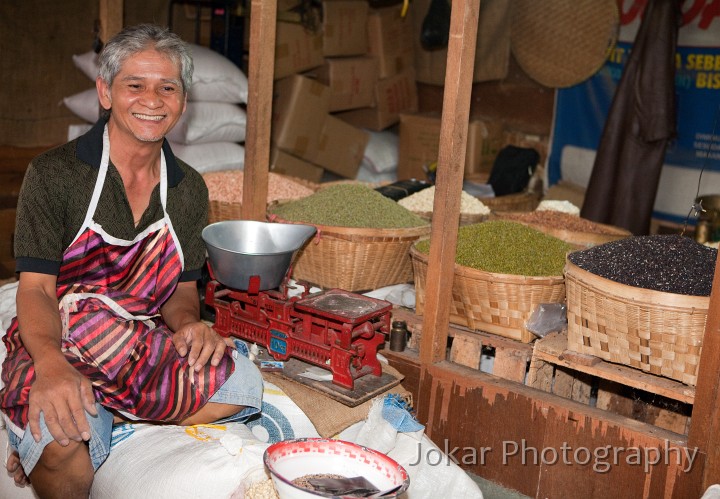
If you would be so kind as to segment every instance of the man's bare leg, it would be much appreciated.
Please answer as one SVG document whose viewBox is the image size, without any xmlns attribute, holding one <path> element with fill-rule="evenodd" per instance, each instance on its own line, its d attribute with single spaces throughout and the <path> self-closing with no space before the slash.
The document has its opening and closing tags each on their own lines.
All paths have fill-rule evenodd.
<svg viewBox="0 0 720 499">
<path fill-rule="evenodd" d="M 30 480 L 35 491 L 40 498 L 67 499 L 87 498 L 94 478 L 94 471 L 90 457 L 88 443 L 72 441 L 65 448 L 57 442 L 52 440 L 44 449 L 38 462 L 30 474 Z"/>
<path fill-rule="evenodd" d="M 179 423 L 179 425 L 184 426 L 199 424 L 209 424 L 224 418 L 232 416 L 243 410 L 246 406 L 241 406 L 230 404 L 217 403 L 209 402 L 203 406 L 200 410 Z"/>
<path fill-rule="evenodd" d="M 197 412 L 179 423 L 182 426 L 188 426 L 196 424 L 208 424 L 233 415 L 241 411 L 245 407 L 229 404 L 221 404 L 210 402 Z M 6 468 L 8 472 L 13 478 L 16 484 L 20 486 L 25 486 L 30 484 L 30 480 L 23 469 L 17 451 L 13 451 L 8 457 Z M 36 480 L 44 480 L 44 476 L 52 467 L 52 461 L 43 466 L 43 471 Z M 92 484 L 92 464 L 90 461 L 90 455 L 86 451 L 89 468 L 91 472 L 89 484 Z M 36 476 L 36 472 L 46 454 L 44 451 L 40 461 L 31 474 L 32 476 Z M 82 447 L 87 450 L 87 445 L 71 442 L 78 448 Z M 114 422 L 119 423 L 126 420 L 116 416 Z M 38 488 L 34 479 L 32 484 L 37 492 Z M 63 449 L 57 442 L 53 442 L 54 445 Z M 86 490 L 90 491 L 90 485 L 88 485 Z M 83 483 L 87 478 L 86 476 L 82 481 Z M 43 488 L 42 483 L 38 487 Z M 44 449 L 47 450 L 50 445 Z"/>
</svg>

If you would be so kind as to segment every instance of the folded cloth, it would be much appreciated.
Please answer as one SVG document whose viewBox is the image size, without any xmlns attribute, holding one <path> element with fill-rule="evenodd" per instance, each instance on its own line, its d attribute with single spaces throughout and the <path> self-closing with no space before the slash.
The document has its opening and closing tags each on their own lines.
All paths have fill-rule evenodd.
<svg viewBox="0 0 720 499">
<path fill-rule="evenodd" d="M 410 412 L 411 408 L 408 401 L 397 394 L 388 394 L 383 398 L 382 417 L 397 431 L 406 433 L 424 430 L 424 425 L 420 424 Z"/>
</svg>

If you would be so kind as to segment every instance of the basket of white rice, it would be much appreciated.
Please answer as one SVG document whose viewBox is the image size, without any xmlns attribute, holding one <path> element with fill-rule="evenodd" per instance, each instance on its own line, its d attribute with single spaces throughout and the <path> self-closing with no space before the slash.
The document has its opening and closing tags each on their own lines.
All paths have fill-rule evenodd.
<svg viewBox="0 0 720 499">
<path fill-rule="evenodd" d="M 434 185 L 399 200 L 397 203 L 428 221 L 432 220 L 433 207 L 436 188 Z M 483 202 L 463 190 L 461 191 L 460 206 L 460 225 L 466 225 L 481 222 L 487 219 L 491 211 Z"/>
</svg>

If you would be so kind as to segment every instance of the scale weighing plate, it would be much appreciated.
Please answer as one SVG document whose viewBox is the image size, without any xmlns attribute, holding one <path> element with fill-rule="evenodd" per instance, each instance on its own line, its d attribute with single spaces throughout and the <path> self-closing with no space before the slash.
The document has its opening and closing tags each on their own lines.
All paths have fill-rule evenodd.
<svg viewBox="0 0 720 499">
<path fill-rule="evenodd" d="M 309 296 L 299 300 L 295 304 L 296 308 L 303 311 L 313 313 L 352 324 L 357 324 L 392 309 L 392 304 L 386 301 L 373 298 L 340 289 L 330 289 L 330 290 Z"/>
</svg>

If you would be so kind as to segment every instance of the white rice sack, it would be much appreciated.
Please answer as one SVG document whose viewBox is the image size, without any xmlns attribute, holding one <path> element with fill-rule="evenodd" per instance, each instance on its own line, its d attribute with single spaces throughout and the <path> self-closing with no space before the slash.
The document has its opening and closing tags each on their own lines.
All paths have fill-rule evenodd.
<svg viewBox="0 0 720 499">
<path fill-rule="evenodd" d="M 370 138 L 364 152 L 364 156 L 360 166 L 360 168 L 376 174 L 392 173 L 396 172 L 399 160 L 399 154 L 398 149 L 399 139 L 397 133 L 388 130 L 379 132 L 376 131 L 366 130 L 369 134 Z"/>
<path fill-rule="evenodd" d="M 79 69 L 90 79 L 94 82 L 95 81 L 99 71 L 98 58 L 98 54 L 93 51 L 89 51 L 82 54 L 73 55 L 72 58 L 74 65 Z"/>
<path fill-rule="evenodd" d="M 239 144 L 231 142 L 218 142 L 187 145 L 175 143 L 171 143 L 171 147 L 174 154 L 191 166 L 200 173 L 205 173 L 213 171 L 239 169 L 244 169 L 244 147 Z"/>
<path fill-rule="evenodd" d="M 266 478 L 263 461 L 263 453 L 269 444 L 257 441 L 245 425 L 238 423 L 227 423 L 220 425 L 200 425 L 188 427 L 169 425 L 140 424 L 124 425 L 132 433 L 111 450 L 109 457 L 96 472 L 91 493 L 92 499 L 143 498 L 165 499 L 230 498 L 239 489 L 245 489 L 247 485 Z"/>
<path fill-rule="evenodd" d="M 247 103 L 248 91 L 248 82 L 246 76 L 237 65 L 224 56 L 208 48 L 198 45 L 190 44 L 194 64 L 193 83 L 188 97 L 190 101 L 205 101 L 235 103 Z"/>
<path fill-rule="evenodd" d="M 246 111 L 236 104 L 217 102 L 188 102 L 186 110 L 176 125 L 167 135 L 168 140 L 172 142 L 187 145 L 214 142 L 244 142 L 246 134 Z"/>
<path fill-rule="evenodd" d="M 579 208 L 569 201 L 563 200 L 542 200 L 537 207 L 535 211 L 557 211 L 570 214 L 579 216 L 580 212 Z"/>
<path fill-rule="evenodd" d="M 66 97 L 63 100 L 64 105 L 77 116 L 89 123 L 95 123 L 98 119 L 100 115 L 100 105 L 96 88 L 93 87 L 88 89 Z"/>
</svg>

